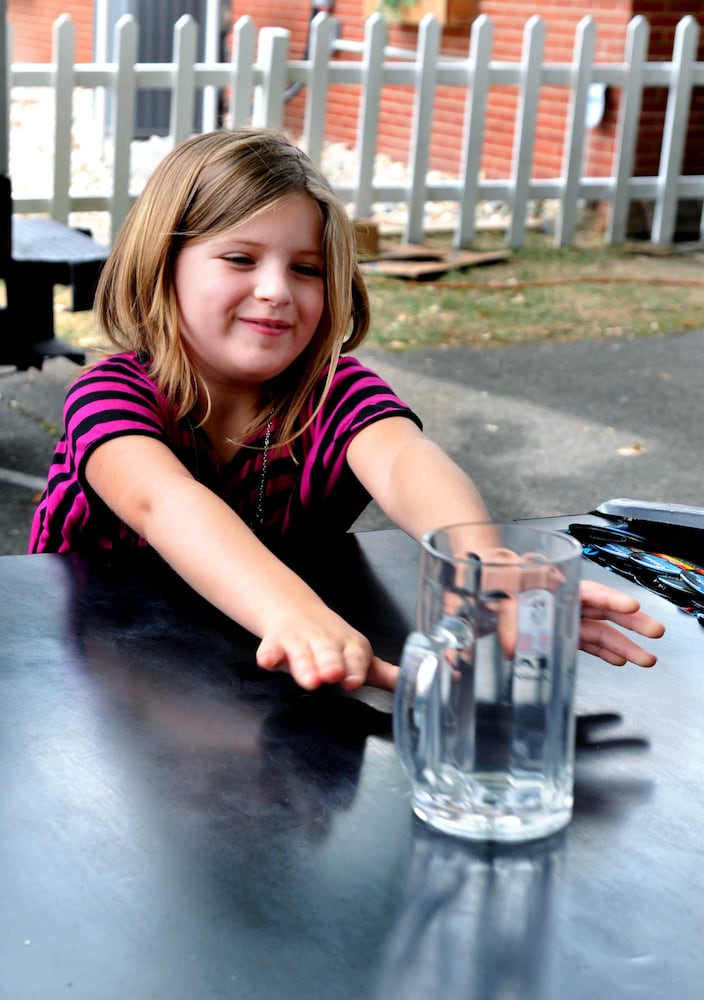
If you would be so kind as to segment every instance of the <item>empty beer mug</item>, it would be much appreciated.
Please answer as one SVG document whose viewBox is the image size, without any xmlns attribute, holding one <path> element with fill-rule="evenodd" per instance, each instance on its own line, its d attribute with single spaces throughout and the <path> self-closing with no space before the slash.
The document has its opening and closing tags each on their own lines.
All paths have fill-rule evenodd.
<svg viewBox="0 0 704 1000">
<path fill-rule="evenodd" d="M 567 534 L 517 523 L 461 524 L 430 531 L 421 542 L 417 626 L 405 642 L 394 704 L 394 736 L 399 757 L 412 785 L 413 810 L 430 827 L 469 839 L 517 842 L 545 836 L 568 824 L 573 805 L 575 671 L 580 619 L 579 594 L 581 546 Z"/>
</svg>

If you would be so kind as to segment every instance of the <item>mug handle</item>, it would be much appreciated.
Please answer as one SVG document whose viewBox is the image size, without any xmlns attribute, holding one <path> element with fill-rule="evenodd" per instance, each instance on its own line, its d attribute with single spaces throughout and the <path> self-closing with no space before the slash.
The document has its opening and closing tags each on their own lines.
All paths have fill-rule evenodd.
<svg viewBox="0 0 704 1000">
<path fill-rule="evenodd" d="M 419 631 L 413 631 L 408 637 L 404 645 L 401 658 L 400 671 L 394 695 L 393 720 L 394 740 L 402 767 L 410 779 L 417 781 L 433 773 L 440 758 L 440 744 L 439 677 L 441 656 L 446 645 Z"/>
</svg>

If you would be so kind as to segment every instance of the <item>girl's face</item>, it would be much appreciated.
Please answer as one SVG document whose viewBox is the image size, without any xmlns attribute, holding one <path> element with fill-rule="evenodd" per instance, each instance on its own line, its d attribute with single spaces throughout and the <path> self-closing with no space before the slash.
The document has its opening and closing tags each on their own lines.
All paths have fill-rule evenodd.
<svg viewBox="0 0 704 1000">
<path fill-rule="evenodd" d="M 322 249 L 323 224 L 319 207 L 307 194 L 289 195 L 268 209 L 224 234 L 186 245 L 177 256 L 174 274 L 180 333 L 188 347 L 190 358 L 209 389 L 251 389 L 282 373 L 309 344 L 321 319 L 325 298 L 325 265 Z"/>
</svg>

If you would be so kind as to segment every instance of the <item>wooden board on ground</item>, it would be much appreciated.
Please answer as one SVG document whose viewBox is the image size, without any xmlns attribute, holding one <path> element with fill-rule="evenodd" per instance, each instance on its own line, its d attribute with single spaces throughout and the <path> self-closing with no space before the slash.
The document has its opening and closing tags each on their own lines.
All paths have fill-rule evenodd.
<svg viewBox="0 0 704 1000">
<path fill-rule="evenodd" d="M 381 250 L 371 259 L 363 259 L 360 263 L 360 269 L 364 274 L 415 280 L 428 280 L 441 276 L 449 271 L 490 264 L 508 259 L 511 251 L 505 250 L 485 252 L 429 247 L 421 245 L 400 245 L 387 250 Z"/>
</svg>

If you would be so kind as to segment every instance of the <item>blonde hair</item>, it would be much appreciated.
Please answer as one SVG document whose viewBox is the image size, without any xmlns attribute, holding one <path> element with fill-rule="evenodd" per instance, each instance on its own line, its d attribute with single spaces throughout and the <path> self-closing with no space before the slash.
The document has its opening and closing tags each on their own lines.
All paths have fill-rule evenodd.
<svg viewBox="0 0 704 1000">
<path fill-rule="evenodd" d="M 95 303 L 96 317 L 113 344 L 122 350 L 148 353 L 151 360 L 150 373 L 183 418 L 199 400 L 200 383 L 179 333 L 174 278 L 176 256 L 184 245 L 216 236 L 244 222 L 289 194 L 307 193 L 319 207 L 323 221 L 322 251 L 325 264 L 325 303 L 320 323 L 307 349 L 287 370 L 265 387 L 261 423 L 273 408 L 277 421 L 277 443 L 292 441 L 302 409 L 328 363 L 331 367 L 323 398 L 340 354 L 357 347 L 369 329 L 369 301 L 356 261 L 354 228 L 328 182 L 310 159 L 282 134 L 268 130 L 241 129 L 200 134 L 178 145 L 159 163 L 125 220 L 102 272 Z"/>
</svg>

